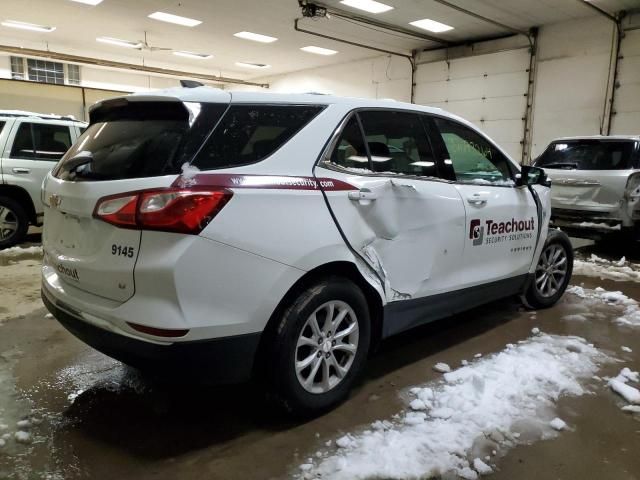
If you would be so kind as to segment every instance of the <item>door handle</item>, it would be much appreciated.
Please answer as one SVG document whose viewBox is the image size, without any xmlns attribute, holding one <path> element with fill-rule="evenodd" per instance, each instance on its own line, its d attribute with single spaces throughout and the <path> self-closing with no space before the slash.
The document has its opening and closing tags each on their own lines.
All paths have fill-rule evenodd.
<svg viewBox="0 0 640 480">
<path fill-rule="evenodd" d="M 469 204 L 476 206 L 481 206 L 485 205 L 488 201 L 489 197 L 489 194 L 481 192 L 479 193 L 475 193 L 467 197 L 467 200 Z"/>
<path fill-rule="evenodd" d="M 397 181 L 391 180 L 391 182 L 392 186 L 406 189 L 416 191 L 416 189 L 414 185 L 401 183 Z"/>
<path fill-rule="evenodd" d="M 12 172 L 18 174 L 28 174 L 32 171 L 31 170 L 27 168 L 15 167 L 13 169 L 12 167 Z"/>
<path fill-rule="evenodd" d="M 377 199 L 377 194 L 369 189 L 363 188 L 357 191 L 352 191 L 348 193 L 348 198 L 352 200 L 359 201 L 372 201 Z"/>
</svg>

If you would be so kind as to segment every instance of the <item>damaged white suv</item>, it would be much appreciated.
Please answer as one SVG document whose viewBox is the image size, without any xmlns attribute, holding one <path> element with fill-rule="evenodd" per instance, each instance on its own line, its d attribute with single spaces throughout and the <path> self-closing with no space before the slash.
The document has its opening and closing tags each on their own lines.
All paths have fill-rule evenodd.
<svg viewBox="0 0 640 480">
<path fill-rule="evenodd" d="M 520 294 L 531 307 L 549 307 L 561 297 L 571 276 L 573 260 L 570 243 L 561 232 L 548 233 L 549 189 L 543 170 L 519 166 L 472 125 L 441 110 L 402 103 L 308 95 L 284 95 L 225 91 L 196 87 L 127 96 L 98 103 L 90 111 L 90 127 L 44 181 L 45 208 L 43 298 L 47 307 L 69 331 L 96 349 L 135 367 L 232 382 L 258 376 L 280 403 L 295 412 L 318 412 L 344 399 L 374 346 L 386 337 L 499 298 Z"/>
</svg>

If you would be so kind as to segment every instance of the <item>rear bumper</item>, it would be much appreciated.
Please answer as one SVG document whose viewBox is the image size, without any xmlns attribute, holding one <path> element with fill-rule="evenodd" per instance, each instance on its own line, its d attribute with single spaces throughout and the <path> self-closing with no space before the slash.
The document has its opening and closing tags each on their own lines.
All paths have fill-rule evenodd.
<svg viewBox="0 0 640 480">
<path fill-rule="evenodd" d="M 86 344 L 107 355 L 128 365 L 145 370 L 155 371 L 182 378 L 192 378 L 212 383 L 223 384 L 243 382 L 250 379 L 260 338 L 260 333 L 224 337 L 216 339 L 181 342 L 166 344 L 153 343 L 118 334 L 98 327 L 72 314 L 72 308 L 64 309 L 42 291 L 42 299 L 46 307 L 66 329 Z"/>
</svg>

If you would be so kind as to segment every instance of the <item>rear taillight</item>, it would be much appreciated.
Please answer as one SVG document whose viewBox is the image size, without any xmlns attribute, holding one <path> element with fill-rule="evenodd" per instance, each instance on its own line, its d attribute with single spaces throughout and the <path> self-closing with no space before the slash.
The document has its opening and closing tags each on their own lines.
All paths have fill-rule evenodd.
<svg viewBox="0 0 640 480">
<path fill-rule="evenodd" d="M 96 205 L 93 216 L 98 219 L 119 227 L 146 230 L 156 230 L 190 234 L 197 234 L 201 232 L 230 199 L 234 193 L 227 189 L 195 190 L 172 188 L 131 192 L 101 198 Z"/>
</svg>

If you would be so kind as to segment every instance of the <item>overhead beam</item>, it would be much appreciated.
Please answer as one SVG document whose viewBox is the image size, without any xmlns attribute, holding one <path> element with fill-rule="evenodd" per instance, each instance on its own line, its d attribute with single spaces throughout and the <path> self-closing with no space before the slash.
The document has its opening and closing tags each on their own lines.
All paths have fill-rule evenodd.
<svg viewBox="0 0 640 480">
<path fill-rule="evenodd" d="M 606 17 L 607 18 L 617 24 L 619 20 L 616 16 L 608 12 L 587 0 L 578 0 L 580 3 L 588 7 L 589 7 L 595 11 L 599 14 Z"/>
<path fill-rule="evenodd" d="M 0 45 L 0 52 L 4 52 L 24 56 L 43 58 L 86 65 L 105 67 L 171 76 L 182 78 L 194 78 L 214 82 L 254 86 L 268 88 L 270 84 L 252 82 L 230 77 L 221 76 L 147 66 L 94 58 L 74 55 L 51 51 L 25 48 L 4 45 Z"/>
<path fill-rule="evenodd" d="M 519 29 L 502 23 L 485 16 L 476 13 L 461 7 L 450 2 L 446 0 L 433 0 L 436 2 L 455 10 L 477 19 L 493 25 L 508 31 L 519 34 L 529 37 L 529 31 Z"/>
</svg>

